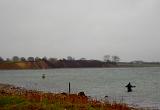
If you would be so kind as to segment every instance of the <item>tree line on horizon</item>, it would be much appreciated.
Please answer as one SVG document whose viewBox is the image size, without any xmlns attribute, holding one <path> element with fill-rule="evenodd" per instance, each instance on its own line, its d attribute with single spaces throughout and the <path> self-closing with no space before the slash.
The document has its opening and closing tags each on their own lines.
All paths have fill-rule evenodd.
<svg viewBox="0 0 160 110">
<path fill-rule="evenodd" d="M 43 57 L 44 58 L 36 57 L 27 57 L 29 58 L 14 56 L 12 58 L 8 58 L 4 59 L 1 57 L 0 58 L 0 64 L 11 63 L 11 64 L 20 62 L 23 63 L 30 63 L 34 65 L 39 65 L 43 64 L 47 65 L 47 68 L 69 68 L 67 67 L 71 68 L 86 67 L 105 67 L 118 65 L 116 64 L 119 62 L 120 58 L 117 56 L 113 56 L 105 55 L 103 61 L 97 60 L 88 60 L 85 58 L 81 58 L 76 60 L 76 59 L 70 56 L 66 57 L 68 58 L 59 59 L 55 58 L 51 58 Z"/>
<path fill-rule="evenodd" d="M 52 58 L 42 57 L 43 58 L 37 57 L 29 57 L 27 58 L 23 57 L 13 56 L 12 58 L 8 58 L 4 59 L 3 57 L 0 57 L 0 62 L 7 61 L 13 62 L 24 61 L 30 61 L 31 62 L 44 60 L 42 61 L 53 61 L 51 62 L 55 61 L 53 62 L 60 60 L 74 61 L 78 61 L 79 60 L 84 61 L 88 59 L 84 58 L 81 58 L 77 60 L 73 57 L 72 56 L 68 56 L 67 58 L 60 59 L 56 58 Z M 107 62 L 108 63 L 115 62 L 116 63 L 120 61 L 120 58 L 118 56 L 114 56 L 106 55 L 103 57 L 103 61 L 101 62 Z M 101 60 L 96 60 L 92 59 L 92 62 L 94 60 L 95 61 L 99 61 Z"/>
<path fill-rule="evenodd" d="M 85 58 L 75 59 L 74 57 L 70 56 L 69 56 L 66 58 L 59 59 L 55 58 L 51 58 L 43 57 L 42 58 L 38 57 L 27 57 L 29 58 L 14 56 L 12 58 L 8 58 L 4 59 L 1 57 L 0 58 L 0 68 L 3 69 L 12 68 L 10 69 L 15 69 L 15 66 L 18 70 L 17 64 L 20 65 L 22 64 L 27 65 L 31 65 L 27 68 L 40 68 L 38 69 L 45 68 L 71 68 L 88 67 L 115 67 L 119 66 L 123 67 L 128 66 L 135 66 L 141 64 L 160 64 L 159 62 L 149 62 L 137 61 L 137 60 L 130 62 L 119 62 L 120 60 L 121 59 L 117 56 L 105 55 L 103 58 L 103 60 L 95 60 L 93 59 L 89 60 Z"/>
</svg>

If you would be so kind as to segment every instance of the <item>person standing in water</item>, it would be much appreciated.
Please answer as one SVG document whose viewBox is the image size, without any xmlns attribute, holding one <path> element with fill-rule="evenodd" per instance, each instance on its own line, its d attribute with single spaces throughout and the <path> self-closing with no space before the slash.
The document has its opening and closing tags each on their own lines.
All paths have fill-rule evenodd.
<svg viewBox="0 0 160 110">
<path fill-rule="evenodd" d="M 130 82 L 124 87 L 126 87 L 128 92 L 132 92 L 132 88 L 137 86 L 132 86 Z"/>
<path fill-rule="evenodd" d="M 42 79 L 45 79 L 46 75 L 45 77 L 45 74 L 42 74 Z"/>
</svg>

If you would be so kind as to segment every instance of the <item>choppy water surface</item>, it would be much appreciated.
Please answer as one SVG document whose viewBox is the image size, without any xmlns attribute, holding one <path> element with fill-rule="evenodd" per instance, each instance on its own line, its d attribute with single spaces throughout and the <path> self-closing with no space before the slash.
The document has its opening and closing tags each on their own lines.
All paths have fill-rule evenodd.
<svg viewBox="0 0 160 110">
<path fill-rule="evenodd" d="M 114 100 L 118 101 L 125 102 L 132 105 L 138 105 L 140 106 L 160 108 L 160 68 L 156 67 L 152 68 L 151 67 L 149 68 L 97 68 L 75 69 L 61 69 L 39 70 L 18 70 L 0 71 L 0 83 L 5 83 L 12 84 L 30 89 L 34 89 L 39 90 L 55 92 L 68 92 L 68 83 L 71 82 L 71 90 L 73 93 L 76 92 L 83 91 L 88 95 L 95 98 L 102 99 L 107 95 L 109 100 Z M 132 93 L 127 93 L 125 86 L 128 82 L 132 82 L 130 83 L 137 86 L 134 88 Z M 42 74 L 46 74 L 46 78 L 42 80 Z"/>
</svg>

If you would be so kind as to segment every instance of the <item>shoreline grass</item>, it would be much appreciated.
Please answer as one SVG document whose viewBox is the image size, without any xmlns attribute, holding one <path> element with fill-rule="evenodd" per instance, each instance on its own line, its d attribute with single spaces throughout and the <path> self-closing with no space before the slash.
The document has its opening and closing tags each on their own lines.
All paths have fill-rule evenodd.
<svg viewBox="0 0 160 110">
<path fill-rule="evenodd" d="M 108 101 L 106 101 L 102 102 L 88 97 L 83 94 L 76 94 L 58 93 L 59 94 L 51 93 L 45 93 L 41 91 L 26 90 L 25 88 L 13 87 L 15 86 L 7 85 L 0 85 L 0 110 L 138 110 L 128 106 L 127 104 L 121 103 L 111 103 Z"/>
</svg>

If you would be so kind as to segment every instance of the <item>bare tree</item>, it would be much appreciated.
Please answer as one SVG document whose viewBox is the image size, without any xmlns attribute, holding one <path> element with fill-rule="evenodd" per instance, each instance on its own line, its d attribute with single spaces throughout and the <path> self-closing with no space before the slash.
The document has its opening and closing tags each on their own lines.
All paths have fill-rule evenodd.
<svg viewBox="0 0 160 110">
<path fill-rule="evenodd" d="M 53 63 L 56 62 L 57 62 L 57 58 L 49 58 L 49 61 Z"/>
<path fill-rule="evenodd" d="M 110 62 L 112 60 L 110 58 L 112 57 L 109 55 L 105 55 L 104 58 L 105 63 L 106 62 Z"/>
<path fill-rule="evenodd" d="M 75 60 L 73 57 L 69 56 L 68 55 L 67 60 L 72 61 L 70 60 Z"/>
<path fill-rule="evenodd" d="M 112 56 L 112 62 L 115 62 L 116 63 L 120 61 L 120 58 L 117 56 Z"/>
<path fill-rule="evenodd" d="M 13 56 L 12 60 L 16 62 L 16 61 L 20 61 L 20 58 L 17 56 Z"/>
<path fill-rule="evenodd" d="M 0 58 L 0 62 L 3 62 L 4 60 L 1 56 Z"/>
<path fill-rule="evenodd" d="M 22 61 L 26 61 L 25 57 L 21 57 L 20 60 Z"/>
<path fill-rule="evenodd" d="M 35 61 L 34 57 L 28 57 L 28 59 L 26 60 L 33 62 L 31 61 Z"/>
<path fill-rule="evenodd" d="M 41 59 L 42 58 L 36 57 L 35 56 L 35 61 L 40 61 Z"/>
<path fill-rule="evenodd" d="M 47 61 L 47 57 L 45 55 L 42 59 L 43 61 Z"/>
<path fill-rule="evenodd" d="M 10 58 L 6 58 L 6 61 L 11 61 L 11 59 Z"/>
</svg>

